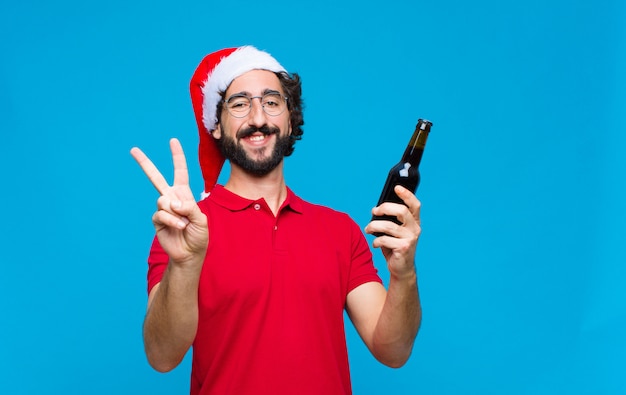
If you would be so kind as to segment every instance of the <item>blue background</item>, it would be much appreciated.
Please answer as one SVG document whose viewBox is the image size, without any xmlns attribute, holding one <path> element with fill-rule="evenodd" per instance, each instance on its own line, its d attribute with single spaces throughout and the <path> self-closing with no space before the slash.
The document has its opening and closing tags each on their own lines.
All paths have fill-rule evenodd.
<svg viewBox="0 0 626 395">
<path fill-rule="evenodd" d="M 417 259 L 424 318 L 411 360 L 399 371 L 383 367 L 371 357 L 349 324 L 347 330 L 355 394 L 394 393 L 429 394 L 626 394 L 626 273 L 623 223 L 626 219 L 623 148 L 626 143 L 626 7 L 622 1 L 416 1 L 372 3 L 329 1 L 303 2 L 113 1 L 4 1 L 0 7 L 0 152 L 2 217 L 0 291 L 0 394 L 187 394 L 190 358 L 170 374 L 155 373 L 147 364 L 142 348 L 141 329 L 146 304 L 145 263 L 153 232 L 151 221 L 157 194 L 127 151 L 137 144 L 171 177 L 169 137 L 179 137 L 187 151 L 194 193 L 199 196 L 203 185 L 196 159 L 197 133 L 188 93 L 189 78 L 204 55 L 222 47 L 252 44 L 273 54 L 286 68 L 302 76 L 306 104 L 304 137 L 286 163 L 287 182 L 303 198 L 347 212 L 364 228 L 389 168 L 397 161 L 419 117 L 435 122 L 421 168 L 422 233 Z M 386 279 L 385 263 L 377 251 L 376 263 Z"/>
</svg>

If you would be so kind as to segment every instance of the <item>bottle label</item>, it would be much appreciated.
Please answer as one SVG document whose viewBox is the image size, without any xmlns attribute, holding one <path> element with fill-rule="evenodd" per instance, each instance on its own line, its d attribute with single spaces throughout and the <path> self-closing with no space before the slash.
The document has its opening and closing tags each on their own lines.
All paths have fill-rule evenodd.
<svg viewBox="0 0 626 395">
<path fill-rule="evenodd" d="M 411 164 L 407 162 L 405 164 L 404 162 L 404 167 L 399 171 L 399 175 L 402 177 L 408 177 L 409 175 L 409 169 L 411 166 Z"/>
</svg>

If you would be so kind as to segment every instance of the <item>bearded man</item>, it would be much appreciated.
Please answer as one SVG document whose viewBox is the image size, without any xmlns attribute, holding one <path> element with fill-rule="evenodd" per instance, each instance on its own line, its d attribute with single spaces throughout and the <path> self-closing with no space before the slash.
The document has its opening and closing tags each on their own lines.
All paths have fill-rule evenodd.
<svg viewBox="0 0 626 395">
<path fill-rule="evenodd" d="M 284 176 L 284 157 L 292 154 L 295 142 L 301 138 L 303 121 L 300 76 L 288 73 L 269 53 L 247 46 L 220 50 L 205 57 L 191 80 L 191 94 L 200 133 L 200 162 L 205 183 L 203 199 L 197 203 L 190 189 L 185 156 L 179 141 L 173 138 L 170 144 L 174 163 L 174 182 L 171 186 L 142 151 L 135 147 L 130 151 L 160 194 L 153 220 L 156 234 L 148 261 L 148 307 L 144 325 L 144 344 L 149 363 L 158 371 L 166 372 L 176 367 L 193 346 L 191 394 L 342 394 L 352 394 L 344 325 L 344 310 L 370 351 L 381 362 L 392 367 L 401 367 L 410 356 L 421 318 L 414 256 L 420 232 L 419 218 L 420 204 L 414 194 L 398 185 L 395 190 L 405 204 L 384 203 L 372 210 L 372 214 L 398 217 L 400 224 L 382 220 L 369 222 L 364 232 L 383 235 L 373 240 L 373 248 L 381 248 L 391 276 L 385 289 L 372 261 L 372 255 L 362 232 L 349 215 L 303 201 L 287 187 Z M 215 185 L 224 160 L 230 160 L 230 174 L 225 185 Z"/>
</svg>

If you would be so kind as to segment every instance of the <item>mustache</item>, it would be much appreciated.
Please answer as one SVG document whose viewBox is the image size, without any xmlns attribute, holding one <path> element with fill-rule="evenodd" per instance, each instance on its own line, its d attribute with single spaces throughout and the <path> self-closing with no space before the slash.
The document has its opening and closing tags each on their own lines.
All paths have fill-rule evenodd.
<svg viewBox="0 0 626 395">
<path fill-rule="evenodd" d="M 273 134 L 279 134 L 279 128 L 275 127 L 270 127 L 266 125 L 259 128 L 257 127 L 251 127 L 240 130 L 236 135 L 237 139 L 242 139 L 250 136 L 255 133 L 259 132 L 267 136 Z"/>
</svg>

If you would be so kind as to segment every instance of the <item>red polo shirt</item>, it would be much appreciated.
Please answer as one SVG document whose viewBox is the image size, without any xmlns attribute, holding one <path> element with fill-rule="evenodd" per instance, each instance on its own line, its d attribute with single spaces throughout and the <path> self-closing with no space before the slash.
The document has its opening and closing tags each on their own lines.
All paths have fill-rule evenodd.
<svg viewBox="0 0 626 395">
<path fill-rule="evenodd" d="M 346 215 L 322 206 L 307 203 L 288 190 L 287 197 L 276 218 L 263 199 L 255 201 L 240 197 L 217 185 L 208 197 L 198 204 L 207 217 L 209 226 L 209 244 L 200 279 L 199 298 L 199 326 L 193 349 L 191 394 L 272 394 L 327 395 L 351 393 L 351 388 L 343 320 L 346 297 L 351 290 L 366 282 L 381 281 L 372 262 L 372 256 L 366 241 L 357 224 Z M 149 258 L 148 284 L 149 290 L 161 280 L 168 259 L 156 239 Z"/>
</svg>

